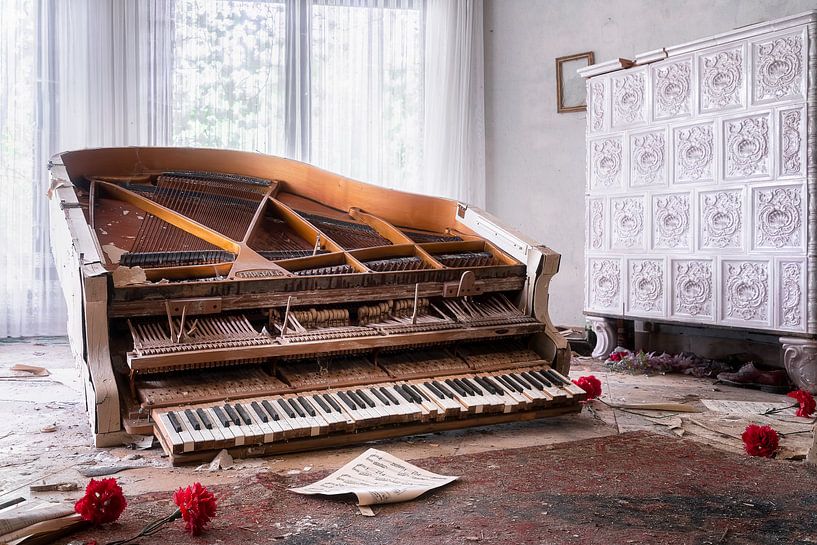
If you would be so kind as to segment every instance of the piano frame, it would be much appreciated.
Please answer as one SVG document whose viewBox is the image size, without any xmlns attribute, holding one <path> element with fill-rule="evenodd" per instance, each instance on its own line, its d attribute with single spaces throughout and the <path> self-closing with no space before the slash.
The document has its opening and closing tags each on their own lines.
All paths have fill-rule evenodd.
<svg viewBox="0 0 817 545">
<path fill-rule="evenodd" d="M 109 319 L 164 314 L 165 302 L 189 305 L 200 313 L 278 305 L 286 301 L 287 293 L 274 290 L 277 283 L 292 281 L 292 277 L 242 281 L 248 289 L 238 290 L 236 281 L 226 282 L 214 296 L 213 282 L 162 285 L 114 287 L 112 273 L 104 267 L 105 259 L 100 244 L 84 215 L 73 181 L 100 175 L 111 177 L 178 171 L 218 172 L 280 180 L 302 195 L 343 211 L 355 207 L 364 211 L 377 210 L 377 216 L 393 224 L 432 230 L 453 226 L 458 232 L 476 234 L 518 261 L 526 268 L 524 283 L 515 278 L 500 278 L 483 287 L 476 281 L 477 290 L 521 290 L 522 306 L 544 326 L 544 332 L 533 336 L 534 350 L 565 376 L 569 369 L 570 357 L 566 340 L 555 329 L 548 314 L 549 282 L 558 269 L 561 255 L 506 226 L 483 210 L 451 200 L 412 194 L 369 185 L 296 161 L 253 153 L 214 149 L 129 147 L 82 150 L 55 155 L 49 164 L 52 182 L 48 193 L 52 252 L 68 308 L 67 327 L 73 356 L 83 378 L 87 408 L 95 446 L 121 445 L 125 432 L 122 397 L 111 360 Z M 405 285 L 359 285 L 355 289 L 355 300 L 377 300 L 414 297 L 416 290 Z M 326 278 L 310 278 L 315 303 L 341 302 L 348 298 L 348 288 L 334 289 Z M 444 294 L 460 277 L 453 269 L 450 281 L 423 283 L 421 297 Z M 576 412 L 576 408 L 554 408 L 537 416 Z M 386 429 L 369 431 L 373 439 L 397 434 Z M 485 424 L 511 420 L 504 415 L 485 417 Z M 434 430 L 476 424 L 435 423 Z M 427 424 L 417 425 L 417 432 L 402 431 L 399 435 L 432 431 Z M 317 446 L 332 446 L 328 437 Z M 274 453 L 277 447 L 267 446 L 263 452 Z M 299 298 L 299 304 L 309 304 L 308 298 Z M 533 413 L 515 420 L 538 417 Z M 319 448 L 306 442 L 304 448 Z"/>
</svg>

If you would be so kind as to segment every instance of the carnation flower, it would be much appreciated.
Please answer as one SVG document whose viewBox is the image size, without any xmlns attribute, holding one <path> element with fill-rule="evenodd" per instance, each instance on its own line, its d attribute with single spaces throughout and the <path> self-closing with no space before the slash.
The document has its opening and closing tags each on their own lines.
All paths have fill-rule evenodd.
<svg viewBox="0 0 817 545">
<path fill-rule="evenodd" d="M 112 522 L 117 520 L 127 505 L 127 502 L 120 487 L 115 478 L 106 478 L 99 480 L 91 479 L 86 488 L 85 495 L 75 503 L 74 510 L 80 515 L 82 519 L 96 525 Z"/>
<path fill-rule="evenodd" d="M 592 400 L 602 395 L 602 390 L 601 381 L 593 375 L 586 376 L 583 376 L 572 382 L 587 392 L 587 400 Z"/>
<path fill-rule="evenodd" d="M 744 443 L 744 447 L 747 453 L 751 456 L 755 456 L 771 458 L 779 448 L 779 438 L 778 434 L 774 429 L 767 425 L 762 426 L 754 424 L 749 424 L 741 436 Z"/>
<path fill-rule="evenodd" d="M 813 396 L 809 392 L 802 390 L 798 390 L 796 391 L 790 392 L 786 395 L 798 401 L 799 406 L 796 412 L 796 416 L 809 418 L 815 411 L 817 404 Z"/>
<path fill-rule="evenodd" d="M 174 512 L 160 519 L 155 520 L 143 528 L 137 535 L 121 540 L 108 543 L 107 545 L 125 545 L 133 542 L 140 538 L 154 535 L 163 529 L 165 525 L 181 518 L 185 521 L 185 530 L 194 536 L 200 535 L 210 520 L 216 515 L 216 497 L 202 485 L 197 482 L 185 489 L 181 488 L 174 493 L 173 500 L 178 507 Z"/>
<path fill-rule="evenodd" d="M 194 536 L 199 535 L 211 519 L 215 516 L 216 510 L 216 497 L 203 486 L 197 482 L 185 489 L 180 489 L 174 494 L 173 499 L 181 512 L 182 517 L 186 524 L 185 529 Z"/>
<path fill-rule="evenodd" d="M 622 353 L 618 352 L 614 352 L 610 354 L 609 359 L 615 362 L 621 361 L 622 357 Z"/>
</svg>

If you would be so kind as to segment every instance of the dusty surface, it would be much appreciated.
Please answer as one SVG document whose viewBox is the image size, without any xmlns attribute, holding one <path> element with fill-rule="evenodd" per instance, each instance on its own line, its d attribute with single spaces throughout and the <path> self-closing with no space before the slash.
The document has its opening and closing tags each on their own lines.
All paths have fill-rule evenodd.
<svg viewBox="0 0 817 545">
<path fill-rule="evenodd" d="M 462 543 L 513 544 L 563 543 L 603 545 L 632 543 L 679 544 L 803 544 L 817 541 L 817 520 L 812 509 L 817 497 L 817 470 L 801 463 L 756 459 L 728 453 L 688 440 L 637 432 L 548 446 L 499 450 L 478 454 L 425 458 L 414 463 L 443 474 L 462 475 L 461 480 L 410 503 L 378 507 L 376 518 L 359 516 L 351 498 L 331 499 L 302 496 L 288 492 L 287 488 L 310 482 L 324 473 L 287 475 L 263 471 L 240 484 L 215 486 L 221 509 L 209 532 L 197 542 L 314 544 L 457 544 Z M 103 541 L 135 533 L 143 522 L 173 511 L 165 493 L 136 497 L 120 524 L 76 534 L 73 540 L 95 539 Z M 175 523 L 155 537 L 139 540 L 143 545 L 183 541 L 181 523 Z"/>
<path fill-rule="evenodd" d="M 197 480 L 218 488 L 227 500 L 249 483 L 264 483 L 254 490 L 265 508 L 245 513 L 246 541 L 263 541 L 291 532 L 287 542 L 298 543 L 329 534 L 333 525 L 369 538 L 377 535 L 382 513 L 395 515 L 394 523 L 428 529 L 425 537 L 460 543 L 468 537 L 484 537 L 465 533 L 480 520 L 496 516 L 496 509 L 506 510 L 508 543 L 531 532 L 533 542 L 598 543 L 645 543 L 718 543 L 721 535 L 712 528 L 694 538 L 662 542 L 662 525 L 651 526 L 654 536 L 624 538 L 651 504 L 667 468 L 683 468 L 697 480 L 698 500 L 670 499 L 671 477 L 655 512 L 673 532 L 685 524 L 698 527 L 709 509 L 725 520 L 753 516 L 761 510 L 769 517 L 795 500 L 777 497 L 757 508 L 732 507 L 728 500 L 749 493 L 732 466 L 770 469 L 764 482 L 778 494 L 792 482 L 781 473 L 780 482 L 774 483 L 775 471 L 811 478 L 812 472 L 801 462 L 747 460 L 736 437 L 749 420 L 708 413 L 688 414 L 612 409 L 597 401 L 583 414 L 532 422 L 383 441 L 374 445 L 407 460 L 434 459 L 417 465 L 442 472 L 453 471 L 467 478 L 455 488 L 469 487 L 455 503 L 443 503 L 444 490 L 408 507 L 387 507 L 375 520 L 357 516 L 349 501 L 303 499 L 280 493 L 285 486 L 313 481 L 325 470 L 337 468 L 361 452 L 363 446 L 263 459 L 237 460 L 234 469 L 211 472 L 190 467 L 172 468 L 160 449 L 132 450 L 127 448 L 97 449 L 91 447 L 81 385 L 65 339 L 43 339 L 29 342 L 0 342 L 0 375 L 8 375 L 8 368 L 17 363 L 48 367 L 48 377 L 0 378 L 0 500 L 30 495 L 29 486 L 35 483 L 75 482 L 82 488 L 88 480 L 79 471 L 110 466 L 134 466 L 116 475 L 129 496 L 161 499 L 165 503 L 130 504 L 133 511 L 164 513 L 169 491 Z M 596 374 L 603 381 L 606 400 L 613 403 L 678 402 L 702 409 L 700 398 L 780 400 L 786 397 L 713 384 L 712 380 L 673 375 L 648 377 L 609 373 L 596 360 L 575 360 L 571 375 Z M 633 480 L 627 489 L 616 489 L 620 463 L 601 454 L 620 432 L 651 431 L 666 447 L 665 459 L 657 458 L 651 447 L 629 451 L 627 468 L 639 468 L 643 487 Z M 550 521 L 543 513 L 559 513 L 559 519 L 573 517 L 599 532 L 609 523 L 621 539 L 597 540 L 580 524 L 550 526 L 550 538 L 533 530 Z M 708 473 L 703 465 L 684 462 L 690 448 L 699 449 L 694 440 L 734 454 L 705 449 L 707 456 L 724 455 L 719 472 Z M 783 437 L 786 457 L 802 457 L 811 441 L 810 423 L 797 424 L 804 432 Z M 780 540 L 768 543 L 817 543 L 817 537 L 806 538 L 802 527 L 780 520 Z M 536 457 L 520 458 L 508 449 L 526 449 L 518 452 L 564 453 L 531 473 L 519 469 Z M 504 503 L 509 497 L 496 491 L 509 474 L 530 503 Z M 280 495 L 302 518 L 291 520 L 268 508 Z M 37 497 L 69 502 L 80 496 L 78 492 L 36 493 Z M 485 471 L 485 460 L 508 455 L 506 469 Z M 536 488 L 526 489 L 515 474 L 527 474 Z M 582 479 L 595 487 L 579 491 L 568 487 Z M 609 503 L 625 506 L 648 501 L 634 513 Z M 735 534 L 730 533 L 719 543 L 742 543 Z M 447 521 L 464 515 L 458 532 Z M 257 535 L 256 518 L 266 526 L 264 538 Z M 801 495 L 795 499 L 805 505 L 817 497 Z M 329 509 L 321 521 L 308 522 L 322 510 Z M 310 529 L 297 539 L 292 527 Z M 569 442 L 568 451 L 546 449 Z M 677 482 L 684 482 L 687 476 L 676 473 Z M 496 543 L 506 539 L 490 533 Z M 559 507 L 538 507 L 542 502 Z M 391 533 L 395 541 L 404 537 Z"/>
</svg>

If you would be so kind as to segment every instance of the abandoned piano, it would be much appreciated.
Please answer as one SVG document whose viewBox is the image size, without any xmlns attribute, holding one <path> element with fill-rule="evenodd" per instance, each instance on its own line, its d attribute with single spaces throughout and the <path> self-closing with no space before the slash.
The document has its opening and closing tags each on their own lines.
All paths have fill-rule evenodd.
<svg viewBox="0 0 817 545">
<path fill-rule="evenodd" d="M 394 191 L 354 181 L 299 162 L 259 154 L 220 150 L 155 148 L 116 148 L 67 152 L 52 158 L 50 199 L 52 248 L 69 310 L 68 323 L 71 346 L 84 377 L 87 405 L 97 446 L 120 443 L 123 433 L 155 434 L 174 463 L 201 460 L 226 447 L 234 456 L 251 456 L 318 448 L 396 436 L 546 417 L 579 411 L 585 394 L 566 379 L 570 359 L 566 344 L 548 318 L 548 286 L 559 265 L 559 254 L 504 227 L 486 213 L 455 201 Z"/>
</svg>

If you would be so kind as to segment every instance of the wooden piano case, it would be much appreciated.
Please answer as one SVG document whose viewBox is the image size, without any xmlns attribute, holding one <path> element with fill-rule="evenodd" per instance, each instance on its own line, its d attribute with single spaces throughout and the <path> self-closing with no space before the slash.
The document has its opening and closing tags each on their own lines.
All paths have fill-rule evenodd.
<svg viewBox="0 0 817 545">
<path fill-rule="evenodd" d="M 69 309 L 68 326 L 71 347 L 84 379 L 88 411 L 96 446 L 119 444 L 124 433 L 156 433 L 175 463 L 202 458 L 223 446 L 239 456 L 301 450 L 393 436 L 578 412 L 585 394 L 565 380 L 569 365 L 568 347 L 548 318 L 548 286 L 559 265 L 559 254 L 507 228 L 483 211 L 451 200 L 405 193 L 360 183 L 293 160 L 238 151 L 160 148 L 111 148 L 62 153 L 52 158 L 50 199 L 52 248 Z M 292 422 L 305 419 L 313 424 L 302 429 Z"/>
</svg>

